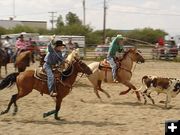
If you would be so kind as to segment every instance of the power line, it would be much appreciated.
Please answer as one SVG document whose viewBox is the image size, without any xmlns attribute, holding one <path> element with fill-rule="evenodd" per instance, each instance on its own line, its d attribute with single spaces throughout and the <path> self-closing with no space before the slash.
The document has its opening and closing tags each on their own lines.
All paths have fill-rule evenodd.
<svg viewBox="0 0 180 135">
<path fill-rule="evenodd" d="M 130 5 L 122 5 L 122 3 L 119 3 L 117 0 L 116 2 L 112 1 L 109 3 L 115 4 L 122 7 L 132 7 L 142 9 L 153 10 L 166 11 L 170 11 L 166 9 L 163 9 L 162 7 L 160 8 L 152 8 L 140 6 Z M 173 11 L 176 12 L 180 12 L 180 11 Z"/>
<path fill-rule="evenodd" d="M 174 13 L 170 13 L 170 15 L 173 15 L 174 13 L 180 13 L 180 11 L 176 11 L 174 10 L 172 11 L 172 10 L 163 9 L 163 8 L 149 8 L 149 7 L 143 7 L 143 6 L 134 6 L 134 5 L 122 5 L 122 4 L 120 5 L 120 3 L 116 1 L 116 2 L 111 2 L 111 3 L 116 4 L 116 5 L 119 4 L 118 7 L 131 7 L 131 8 L 136 8 L 136 9 L 150 10 L 150 11 L 155 10 L 155 11 L 161 11 L 161 12 L 170 12 L 171 11 L 171 12 L 174 12 Z M 164 13 L 162 13 L 163 15 Z M 169 14 L 169 13 L 168 14 Z"/>
<path fill-rule="evenodd" d="M 118 14 L 121 13 L 134 14 L 138 14 L 147 15 L 151 15 L 164 16 L 180 16 L 180 14 L 176 14 L 164 13 L 149 13 L 134 11 L 124 11 L 112 9 L 108 9 L 115 12 L 119 11 L 118 12 Z"/>
</svg>

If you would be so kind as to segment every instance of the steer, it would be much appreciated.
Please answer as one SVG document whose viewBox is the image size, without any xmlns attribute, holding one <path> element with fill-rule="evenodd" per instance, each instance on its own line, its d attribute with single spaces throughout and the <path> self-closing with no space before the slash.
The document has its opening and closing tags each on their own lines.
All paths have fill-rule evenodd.
<svg viewBox="0 0 180 135">
<path fill-rule="evenodd" d="M 166 78 L 154 76 L 145 76 L 143 77 L 142 78 L 142 84 L 143 84 L 141 88 L 138 90 L 142 90 L 144 86 L 145 88 L 143 92 L 141 92 L 141 93 L 144 98 L 144 104 L 146 104 L 147 103 L 146 96 L 150 99 L 151 99 L 152 103 L 155 104 L 155 103 L 151 96 L 150 97 L 151 92 L 155 91 L 159 94 L 162 93 L 166 94 L 165 108 L 168 108 L 168 103 L 170 103 L 171 99 L 172 98 L 176 97 L 179 94 L 180 90 L 180 80 L 179 80 L 175 78 Z"/>
</svg>

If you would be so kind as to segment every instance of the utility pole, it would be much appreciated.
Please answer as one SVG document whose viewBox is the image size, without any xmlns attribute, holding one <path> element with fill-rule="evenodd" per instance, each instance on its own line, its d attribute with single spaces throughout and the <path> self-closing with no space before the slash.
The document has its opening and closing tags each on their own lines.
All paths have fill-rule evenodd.
<svg viewBox="0 0 180 135">
<path fill-rule="evenodd" d="M 104 14 L 103 27 L 103 44 L 105 44 L 106 34 L 106 8 L 107 10 L 106 4 L 106 0 L 104 0 Z"/>
<path fill-rule="evenodd" d="M 86 13 L 85 9 L 86 11 L 85 6 L 85 0 L 83 0 L 83 25 L 85 25 L 85 21 L 86 17 L 85 19 L 86 14 L 84 13 Z"/>
<path fill-rule="evenodd" d="M 54 11 L 50 12 L 47 12 L 51 14 L 50 18 L 51 17 L 50 23 L 51 21 L 52 27 L 52 31 L 54 28 L 54 21 L 55 23 L 54 16 L 55 18 L 54 14 L 58 12 L 52 12 Z"/>
<path fill-rule="evenodd" d="M 15 0 L 13 0 L 13 20 L 16 16 L 15 15 Z"/>
<path fill-rule="evenodd" d="M 85 21 L 86 13 L 85 15 L 86 11 L 85 4 L 85 0 L 83 0 L 83 4 L 82 2 L 83 6 L 83 23 L 84 27 L 86 23 Z M 85 57 L 86 55 L 86 42 L 83 50 Z"/>
</svg>

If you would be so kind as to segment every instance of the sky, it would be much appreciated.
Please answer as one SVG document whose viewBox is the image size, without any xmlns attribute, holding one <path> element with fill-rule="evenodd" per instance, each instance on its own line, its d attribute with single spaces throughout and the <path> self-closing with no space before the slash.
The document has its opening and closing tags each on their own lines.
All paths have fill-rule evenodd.
<svg viewBox="0 0 180 135">
<path fill-rule="evenodd" d="M 107 11 L 106 20 L 106 28 L 116 29 L 123 30 L 130 30 L 138 28 L 150 27 L 156 29 L 161 29 L 167 32 L 171 35 L 180 34 L 180 0 L 106 0 Z M 51 26 L 50 22 L 51 16 L 50 12 L 55 12 L 55 19 L 61 14 L 65 19 L 65 15 L 69 12 L 73 12 L 83 21 L 83 11 L 82 0 L 0 0 L 0 6 L 1 4 L 0 13 L 0 20 L 6 20 L 15 15 L 15 20 L 28 21 L 47 21 L 49 29 Z M 104 0 L 85 0 L 86 16 L 85 22 L 89 25 L 95 30 L 103 29 L 103 12 Z"/>
</svg>

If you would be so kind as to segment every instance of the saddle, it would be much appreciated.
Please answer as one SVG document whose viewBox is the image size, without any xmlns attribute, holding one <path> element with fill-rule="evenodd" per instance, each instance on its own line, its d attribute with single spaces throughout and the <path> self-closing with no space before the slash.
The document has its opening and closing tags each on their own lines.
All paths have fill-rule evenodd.
<svg viewBox="0 0 180 135">
<path fill-rule="evenodd" d="M 36 69 L 34 75 L 34 77 L 38 79 L 43 81 L 47 81 L 47 75 L 44 69 L 42 68 L 38 68 L 40 69 Z M 61 76 L 61 72 L 57 71 L 57 69 L 53 68 L 53 71 L 52 69 L 55 79 L 62 77 Z"/>
<path fill-rule="evenodd" d="M 107 82 L 107 72 L 111 71 L 110 72 L 112 71 L 112 69 L 109 63 L 105 58 L 104 60 L 99 63 L 99 69 L 103 71 L 104 71 L 105 75 L 105 77 L 104 81 Z M 115 61 L 117 65 L 118 68 L 115 70 L 118 70 L 119 66 L 120 68 L 120 64 L 121 60 L 120 62 L 117 58 Z M 118 71 L 116 71 L 116 72 L 117 72 Z"/>
<path fill-rule="evenodd" d="M 107 59 L 102 60 L 104 61 L 100 61 L 99 68 L 100 70 L 107 71 L 111 71 L 112 68 L 111 67 L 108 61 L 107 60 Z M 121 59 L 117 59 L 119 58 L 115 59 L 115 62 L 118 68 L 120 67 L 121 63 Z"/>
<path fill-rule="evenodd" d="M 112 69 L 110 65 L 106 59 L 102 60 L 104 61 L 100 61 L 99 65 L 99 69 L 105 71 L 111 71 L 111 69 Z"/>
<path fill-rule="evenodd" d="M 59 72 L 57 68 L 53 68 L 52 71 L 53 71 L 55 82 L 54 80 L 55 89 L 56 91 L 56 85 L 58 82 L 62 84 L 63 86 L 68 87 L 72 89 L 72 86 L 67 83 L 63 82 L 63 79 L 59 79 L 63 77 L 62 73 L 60 71 Z M 47 82 L 47 75 L 44 69 L 42 68 L 38 68 L 40 69 L 36 69 L 34 75 L 35 78 L 39 80 Z"/>
</svg>

